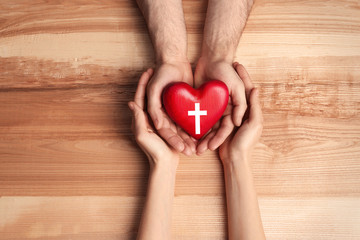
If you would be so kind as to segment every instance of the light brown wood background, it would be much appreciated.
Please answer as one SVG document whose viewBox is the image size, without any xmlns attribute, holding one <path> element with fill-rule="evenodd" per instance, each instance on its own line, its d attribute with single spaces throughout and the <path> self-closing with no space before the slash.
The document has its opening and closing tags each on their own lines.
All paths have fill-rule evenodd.
<svg viewBox="0 0 360 240">
<path fill-rule="evenodd" d="M 135 239 L 146 191 L 148 167 L 145 157 L 133 141 L 130 129 L 130 114 L 126 104 L 133 97 L 138 78 L 145 69 L 154 65 L 153 51 L 144 20 L 134 1 L 118 0 L 96 1 L 50 1 L 0 0 L 0 239 Z M 245 65 L 259 89 L 265 121 L 263 136 L 254 153 L 253 168 L 263 222 L 268 239 L 360 239 L 360 4 L 358 0 L 317 0 L 313 1 L 257 0 L 254 5 L 237 51 L 236 59 Z M 226 215 L 222 169 L 215 153 L 208 152 L 202 157 L 182 157 L 178 171 L 174 205 L 173 228 L 174 239 L 226 239 Z M 199 55 L 207 2 L 183 0 L 188 34 L 188 56 L 194 66 Z"/>
</svg>

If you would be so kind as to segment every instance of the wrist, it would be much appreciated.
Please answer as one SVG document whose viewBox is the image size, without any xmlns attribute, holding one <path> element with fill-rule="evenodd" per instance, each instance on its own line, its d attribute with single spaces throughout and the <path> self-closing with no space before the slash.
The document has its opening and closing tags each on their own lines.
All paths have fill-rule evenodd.
<svg viewBox="0 0 360 240">
<path fill-rule="evenodd" d="M 236 48 L 233 50 L 231 50 L 231 47 L 227 46 L 221 47 L 221 45 L 219 45 L 215 47 L 211 47 L 205 43 L 203 45 L 201 56 L 201 58 L 207 59 L 205 60 L 209 63 L 225 62 L 231 65 L 235 57 L 235 52 Z"/>
<path fill-rule="evenodd" d="M 188 59 L 186 55 L 186 53 L 177 53 L 170 50 L 171 51 L 165 50 L 156 53 L 156 65 L 170 64 L 173 65 L 186 64 L 190 64 Z M 161 47 L 158 48 L 161 49 Z"/>
<path fill-rule="evenodd" d="M 159 174 L 170 177 L 175 177 L 178 164 L 178 159 L 170 158 L 166 159 L 162 159 L 162 160 L 151 159 L 150 162 L 150 172 Z"/>
<path fill-rule="evenodd" d="M 238 175 L 244 176 L 248 174 L 249 172 L 251 175 L 251 167 L 249 163 L 249 161 L 230 161 L 224 164 L 223 162 L 223 164 L 224 174 L 229 176 Z"/>
<path fill-rule="evenodd" d="M 197 65 L 197 67 L 202 66 L 207 70 L 213 70 L 225 67 L 226 66 L 227 68 L 227 65 L 232 66 L 232 61 L 230 61 L 227 59 L 220 57 L 209 57 L 206 55 L 202 55 L 199 59 Z"/>
<path fill-rule="evenodd" d="M 243 154 L 237 154 L 236 156 L 232 156 L 222 159 L 221 158 L 222 162 L 224 168 L 233 167 L 250 167 L 250 161 L 249 154 L 245 153 L 241 153 Z"/>
</svg>

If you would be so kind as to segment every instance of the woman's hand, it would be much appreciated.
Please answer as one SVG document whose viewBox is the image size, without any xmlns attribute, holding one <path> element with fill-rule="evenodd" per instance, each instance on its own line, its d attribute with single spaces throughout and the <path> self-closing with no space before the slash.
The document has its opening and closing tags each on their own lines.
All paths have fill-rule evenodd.
<svg viewBox="0 0 360 240">
<path fill-rule="evenodd" d="M 248 74 L 243 66 L 234 62 L 234 67 L 242 80 L 244 84 L 248 108 L 242 121 L 242 125 L 230 135 L 224 143 L 220 147 L 219 154 L 223 164 L 226 192 L 228 219 L 228 233 L 229 239 L 238 239 L 261 240 L 266 239 L 263 228 L 255 189 L 253 179 L 250 163 L 250 154 L 260 137 L 262 130 L 262 124 L 263 120 L 258 95 L 258 90 L 253 85 Z"/>
<path fill-rule="evenodd" d="M 139 81 L 134 100 L 128 103 L 129 108 L 132 110 L 133 115 L 132 124 L 132 128 L 137 142 L 141 148 L 145 153 L 149 160 L 151 168 L 158 165 L 166 165 L 166 167 L 171 167 L 172 169 L 176 169 L 179 160 L 179 156 L 177 152 L 163 141 L 155 132 L 149 121 L 147 114 L 144 110 L 145 104 L 145 93 L 147 85 L 153 73 L 153 69 L 149 69 L 142 74 Z"/>
<path fill-rule="evenodd" d="M 238 63 L 234 63 L 234 67 L 242 80 L 244 84 L 246 97 L 247 99 L 248 111 L 245 116 L 242 120 L 242 124 L 237 131 L 231 134 L 227 139 L 220 147 L 219 153 L 223 164 L 234 161 L 238 161 L 241 159 L 247 159 L 252 150 L 255 146 L 259 139 L 261 135 L 263 127 L 263 120 L 261 108 L 260 103 L 258 97 L 258 90 L 254 87 L 248 74 L 246 70 L 243 66 Z"/>
</svg>

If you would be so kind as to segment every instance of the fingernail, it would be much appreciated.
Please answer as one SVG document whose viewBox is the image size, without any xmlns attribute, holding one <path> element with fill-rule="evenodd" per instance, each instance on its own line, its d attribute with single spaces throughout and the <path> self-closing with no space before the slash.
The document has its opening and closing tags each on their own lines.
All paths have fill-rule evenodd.
<svg viewBox="0 0 360 240">
<path fill-rule="evenodd" d="M 191 156 L 192 155 L 192 151 L 188 149 L 185 148 L 183 152 L 186 156 Z"/>
<path fill-rule="evenodd" d="M 199 155 L 199 156 L 203 154 L 206 150 L 202 150 L 204 151 L 197 151 L 197 155 Z"/>
<path fill-rule="evenodd" d="M 197 155 L 199 155 L 203 154 L 206 150 L 206 145 L 205 147 L 199 148 L 197 151 Z"/>
<path fill-rule="evenodd" d="M 185 148 L 185 145 L 182 143 L 178 143 L 176 146 L 178 152 L 183 152 Z"/>
</svg>

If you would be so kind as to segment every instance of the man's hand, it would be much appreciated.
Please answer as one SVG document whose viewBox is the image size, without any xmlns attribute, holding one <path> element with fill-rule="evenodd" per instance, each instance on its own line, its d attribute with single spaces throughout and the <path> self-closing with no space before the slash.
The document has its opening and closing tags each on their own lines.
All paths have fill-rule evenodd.
<svg viewBox="0 0 360 240">
<path fill-rule="evenodd" d="M 162 108 L 161 95 L 163 90 L 169 83 L 176 82 L 185 82 L 193 86 L 193 76 L 190 64 L 186 56 L 187 52 L 187 45 L 186 28 L 181 0 L 137 0 L 138 5 L 143 14 L 147 24 L 154 48 L 156 61 L 157 66 L 148 86 L 147 90 L 148 104 L 148 111 L 158 132 L 165 141 L 171 145 L 174 149 L 187 155 L 194 153 L 196 149 L 196 142 L 187 134 L 176 126 L 167 115 Z"/>
<path fill-rule="evenodd" d="M 234 126 L 240 126 L 246 107 L 246 103 L 243 83 L 234 69 L 232 65 L 238 44 L 253 2 L 252 0 L 209 0 L 204 30 L 204 36 L 202 46 L 202 52 L 195 71 L 195 85 L 199 86 L 205 81 L 213 79 L 217 79 L 223 81 L 227 85 L 230 95 L 230 102 L 229 106 L 225 112 L 222 121 L 216 126 L 211 131 L 199 144 L 197 148 L 197 154 L 201 154 L 208 149 L 214 150 L 224 141 L 231 132 Z"/>
<path fill-rule="evenodd" d="M 208 80 L 215 79 L 223 81 L 228 86 L 230 98 L 227 109 L 225 111 L 222 120 L 218 122 L 199 144 L 197 148 L 197 154 L 201 154 L 207 150 L 207 149 L 214 150 L 220 146 L 231 133 L 235 125 L 240 126 L 242 118 L 247 108 L 246 102 L 244 85 L 236 71 L 232 65 L 224 61 L 210 63 L 204 58 L 200 58 L 195 71 L 195 79 L 196 87 L 200 86 L 203 83 Z M 244 76 L 247 75 L 246 69 L 242 67 L 238 67 Z"/>
<path fill-rule="evenodd" d="M 171 146 L 178 151 L 190 156 L 196 149 L 196 141 L 192 138 L 179 127 L 173 123 L 166 113 L 162 106 L 162 91 L 167 85 L 173 82 L 185 82 L 192 86 L 193 84 L 193 77 L 191 67 L 189 63 L 180 61 L 175 63 L 164 63 L 159 66 L 152 77 L 147 88 L 148 106 L 147 110 L 158 132 L 167 142 Z"/>
</svg>

